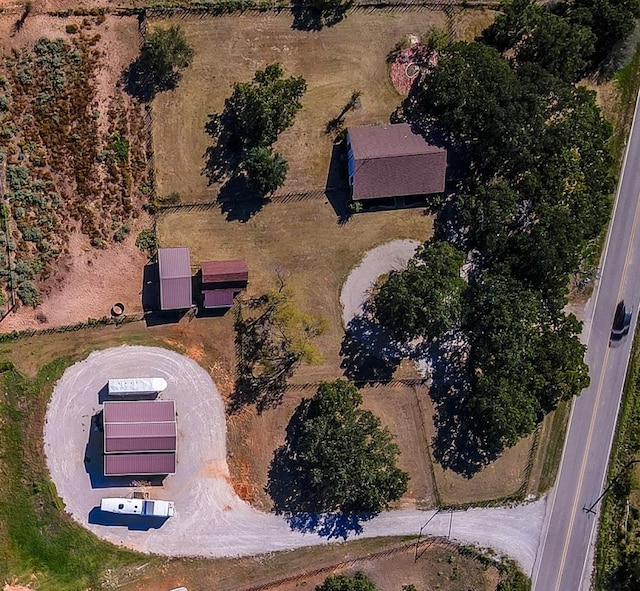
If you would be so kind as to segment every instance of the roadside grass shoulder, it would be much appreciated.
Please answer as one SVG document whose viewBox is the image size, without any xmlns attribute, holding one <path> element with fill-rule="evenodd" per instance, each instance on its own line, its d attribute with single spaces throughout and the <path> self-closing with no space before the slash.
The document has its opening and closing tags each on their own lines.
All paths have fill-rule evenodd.
<svg viewBox="0 0 640 591">
<path fill-rule="evenodd" d="M 606 591 L 620 588 L 621 569 L 627 554 L 640 549 L 640 483 L 630 468 L 630 462 L 640 459 L 640 343 L 637 339 L 639 333 L 637 330 L 627 374 L 617 426 L 608 469 L 607 482 L 611 482 L 615 478 L 616 482 L 602 499 L 598 537 L 596 549 L 594 582 L 593 587 L 595 591 Z"/>
</svg>

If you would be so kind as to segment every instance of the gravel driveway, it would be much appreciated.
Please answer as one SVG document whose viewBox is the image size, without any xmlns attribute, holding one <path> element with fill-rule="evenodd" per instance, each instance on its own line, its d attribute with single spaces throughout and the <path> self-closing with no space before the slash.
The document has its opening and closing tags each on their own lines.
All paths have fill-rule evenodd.
<svg viewBox="0 0 640 591">
<path fill-rule="evenodd" d="M 101 538 L 142 551 L 168 555 L 195 555 L 217 557 L 248 555 L 326 543 L 332 540 L 317 533 L 294 531 L 284 517 L 260 512 L 238 498 L 230 485 L 226 456 L 226 429 L 223 403 L 210 376 L 194 361 L 177 353 L 160 348 L 126 346 L 92 353 L 87 359 L 70 367 L 55 387 L 47 412 L 44 438 L 47 463 L 58 492 L 72 517 Z M 153 497 L 176 501 L 176 514 L 162 524 L 150 525 L 137 516 L 106 521 L 109 516 L 96 510 L 103 496 L 127 496 L 134 488 L 127 486 L 112 487 L 100 475 L 102 467 L 95 462 L 87 464 L 82 460 L 92 451 L 87 446 L 92 427 L 92 416 L 101 410 L 99 394 L 109 378 L 134 377 L 165 377 L 169 386 L 160 398 L 176 400 L 179 433 L 177 473 L 166 478 L 162 486 L 147 487 Z M 531 573 L 544 512 L 545 500 L 515 508 L 473 509 L 452 514 L 406 509 L 385 513 L 363 524 L 361 536 L 417 534 L 425 524 L 423 535 L 450 535 L 452 539 L 491 547 L 516 559 L 527 572 Z M 94 431 L 92 438 L 101 438 L 101 434 Z"/>
<path fill-rule="evenodd" d="M 355 317 L 363 314 L 364 306 L 369 298 L 371 290 L 380 276 L 393 270 L 401 270 L 405 268 L 421 243 L 414 240 L 394 240 L 383 244 L 367 252 L 357 267 L 352 270 L 343 286 L 340 297 L 343 310 L 343 323 L 346 328 Z"/>
</svg>

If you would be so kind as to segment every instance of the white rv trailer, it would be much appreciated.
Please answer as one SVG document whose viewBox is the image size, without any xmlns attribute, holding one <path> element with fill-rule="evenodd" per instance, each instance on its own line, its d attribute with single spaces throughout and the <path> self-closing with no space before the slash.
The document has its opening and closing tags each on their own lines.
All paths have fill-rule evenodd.
<svg viewBox="0 0 640 591">
<path fill-rule="evenodd" d="M 123 514 L 159 517 L 171 517 L 174 512 L 174 502 L 170 501 L 142 499 L 134 498 L 105 498 L 101 500 L 101 510 L 107 512 Z"/>
<path fill-rule="evenodd" d="M 113 396 L 144 395 L 157 394 L 165 390 L 167 386 L 167 381 L 163 378 L 122 378 L 120 379 L 109 379 L 108 384 L 109 395 Z"/>
</svg>

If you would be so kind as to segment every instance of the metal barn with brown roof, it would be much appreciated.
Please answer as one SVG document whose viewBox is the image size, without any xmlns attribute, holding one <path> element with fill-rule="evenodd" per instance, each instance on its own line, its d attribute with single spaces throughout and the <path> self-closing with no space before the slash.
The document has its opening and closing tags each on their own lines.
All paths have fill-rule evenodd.
<svg viewBox="0 0 640 591">
<path fill-rule="evenodd" d="M 428 144 L 423 137 L 414 133 L 408 123 L 366 126 L 349 128 L 347 136 L 347 149 L 349 177 L 353 200 L 363 200 L 399 197 L 439 193 L 444 191 L 447 162 L 447 153 L 444 149 Z"/>
<path fill-rule="evenodd" d="M 190 256 L 189 249 L 185 247 L 177 247 L 173 248 L 158 248 L 158 259 L 160 286 L 160 310 L 177 310 L 190 308 L 192 304 L 192 282 Z"/>
<path fill-rule="evenodd" d="M 160 401 L 105 401 L 103 411 L 104 441 L 104 474 L 108 476 L 116 475 L 171 474 L 175 472 L 175 456 L 177 448 L 177 431 L 175 402 L 170 399 Z"/>
</svg>

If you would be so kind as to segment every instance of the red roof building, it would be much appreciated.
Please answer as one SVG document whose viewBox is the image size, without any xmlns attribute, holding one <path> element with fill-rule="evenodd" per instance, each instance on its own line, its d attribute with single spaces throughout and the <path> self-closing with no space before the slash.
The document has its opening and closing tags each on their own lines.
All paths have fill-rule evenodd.
<svg viewBox="0 0 640 591">
<path fill-rule="evenodd" d="M 103 412 L 104 438 L 104 475 L 109 476 L 118 475 L 171 474 L 175 472 L 175 458 L 177 446 L 177 430 L 175 406 L 174 400 L 156 401 L 105 401 Z"/>
<path fill-rule="evenodd" d="M 159 277 L 160 281 L 160 310 L 177 310 L 190 308 L 192 304 L 192 283 L 190 257 L 189 249 L 185 247 L 178 247 L 174 248 L 158 248 Z"/>
<path fill-rule="evenodd" d="M 347 135 L 347 148 L 349 179 L 353 200 L 363 200 L 433 194 L 444 192 L 447 163 L 447 153 L 444 149 L 428 144 L 423 137 L 413 132 L 408 123 L 366 126 L 350 128 Z"/>
<path fill-rule="evenodd" d="M 235 297 L 248 284 L 248 267 L 245 260 L 206 261 L 201 263 L 203 305 L 204 309 L 222 309 L 232 307 Z"/>
<path fill-rule="evenodd" d="M 248 281 L 248 266 L 245 260 L 240 259 L 236 260 L 212 261 L 206 261 L 201 263 L 202 280 L 202 284 L 217 283 L 241 282 L 246 284 Z"/>
</svg>

